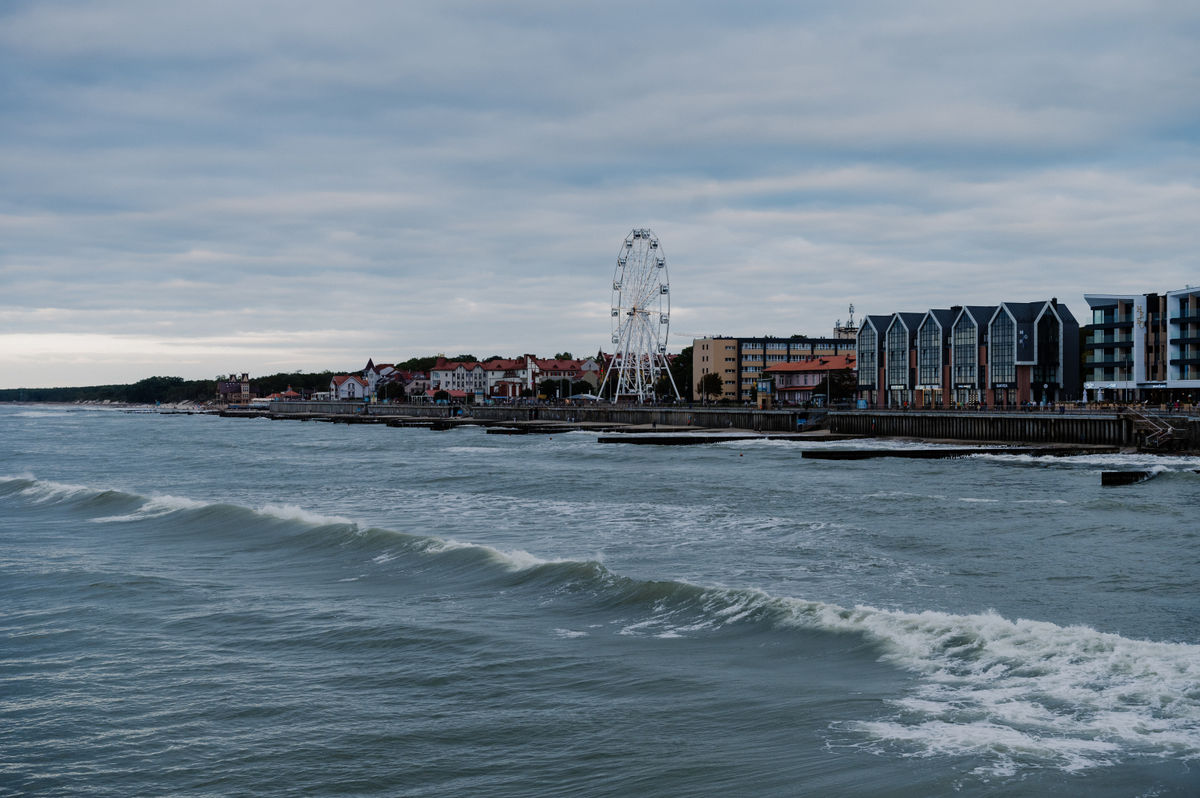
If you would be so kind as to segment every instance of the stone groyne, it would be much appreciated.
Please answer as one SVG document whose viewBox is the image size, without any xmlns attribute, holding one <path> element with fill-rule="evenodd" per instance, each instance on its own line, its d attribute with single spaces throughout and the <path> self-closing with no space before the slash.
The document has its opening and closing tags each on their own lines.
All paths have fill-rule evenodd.
<svg viewBox="0 0 1200 798">
<path fill-rule="evenodd" d="M 834 411 L 829 414 L 829 427 L 832 432 L 873 436 L 972 441 L 992 441 L 1106 445 L 1126 447 L 1141 446 L 1152 432 L 1139 417 L 1119 412 L 1071 413 L 1033 412 L 939 412 L 905 411 L 895 412 Z M 1200 449 L 1200 418 L 1156 416 L 1154 421 L 1174 429 L 1169 448 L 1195 451 Z"/>
</svg>

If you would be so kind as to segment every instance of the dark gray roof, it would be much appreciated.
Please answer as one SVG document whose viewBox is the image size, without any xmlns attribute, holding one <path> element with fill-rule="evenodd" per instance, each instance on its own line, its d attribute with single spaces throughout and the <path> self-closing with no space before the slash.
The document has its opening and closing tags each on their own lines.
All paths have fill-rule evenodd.
<svg viewBox="0 0 1200 798">
<path fill-rule="evenodd" d="M 944 333 L 948 333 L 953 322 L 958 313 L 954 310 L 948 309 L 930 309 L 925 316 L 933 316 L 942 329 Z"/>
</svg>

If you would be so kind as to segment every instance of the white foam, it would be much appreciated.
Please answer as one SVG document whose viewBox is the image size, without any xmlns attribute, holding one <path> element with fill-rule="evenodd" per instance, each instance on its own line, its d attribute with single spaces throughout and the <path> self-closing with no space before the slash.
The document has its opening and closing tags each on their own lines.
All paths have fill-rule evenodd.
<svg viewBox="0 0 1200 798">
<path fill-rule="evenodd" d="M 561 628 L 555 628 L 554 632 L 556 636 L 570 639 L 590 636 L 588 632 L 572 630 Z"/>
<path fill-rule="evenodd" d="M 167 495 L 156 495 L 146 500 L 138 509 L 131 513 L 122 515 L 100 517 L 91 519 L 93 523 L 105 523 L 135 521 L 160 517 L 183 510 L 198 509 L 208 506 L 209 504 L 182 497 Z"/>
<path fill-rule="evenodd" d="M 795 622 L 831 631 L 863 633 L 883 645 L 885 659 L 922 675 L 914 693 L 894 702 L 900 715 L 893 719 L 855 724 L 855 728 L 884 743 L 902 743 L 918 755 L 989 753 L 999 771 L 1025 759 L 1069 771 L 1101 766 L 1124 754 L 1200 759 L 1200 645 L 1135 640 L 1081 626 L 1062 627 L 1051 623 L 1026 620 L 1010 621 L 993 612 L 964 616 L 935 612 L 909 613 L 858 606 L 852 610 L 813 602 L 793 603 Z"/>
<path fill-rule="evenodd" d="M 103 493 L 105 489 L 95 488 L 89 486 L 34 479 L 34 483 L 22 489 L 21 493 L 35 503 L 40 504 L 58 500 L 75 498 L 85 496 L 94 496 Z"/>
<path fill-rule="evenodd" d="M 350 519 L 340 516 L 318 514 L 297 506 L 288 504 L 268 504 L 256 509 L 258 513 L 287 521 L 298 521 L 315 526 L 338 525 L 344 525 L 357 528 L 357 524 Z"/>
<path fill-rule="evenodd" d="M 484 552 L 489 558 L 513 572 L 517 572 L 547 564 L 558 562 L 567 562 L 567 560 L 556 560 L 540 558 L 526 551 L 518 549 L 504 550 L 481 544 L 466 543 L 451 539 L 433 539 L 423 547 L 426 552 L 437 553 L 466 549 L 470 549 Z"/>
</svg>

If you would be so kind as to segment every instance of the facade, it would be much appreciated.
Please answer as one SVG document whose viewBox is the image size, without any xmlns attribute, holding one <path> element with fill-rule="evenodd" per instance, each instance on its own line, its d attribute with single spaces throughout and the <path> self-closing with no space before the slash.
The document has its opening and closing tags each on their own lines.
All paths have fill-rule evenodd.
<svg viewBox="0 0 1200 798">
<path fill-rule="evenodd" d="M 948 386 L 953 393 L 952 404 L 957 407 L 976 406 L 984 401 L 987 388 L 988 338 L 988 325 L 998 306 L 965 306 L 958 309 L 951 328 L 951 372 Z"/>
<path fill-rule="evenodd" d="M 812 361 L 820 358 L 853 355 L 856 348 L 856 338 L 811 338 L 798 335 L 788 338 L 780 338 L 769 336 L 750 338 L 699 338 L 693 340 L 693 380 L 698 383 L 707 372 L 721 375 L 723 387 L 722 399 L 744 402 L 751 401 L 756 391 L 758 381 L 766 369 L 778 364 Z"/>
<path fill-rule="evenodd" d="M 1195 395 L 1200 395 L 1200 288 L 1189 287 L 1185 289 L 1169 292 L 1166 296 L 1166 320 L 1168 340 L 1167 375 L 1168 387 L 1178 392 L 1188 391 L 1189 405 Z"/>
<path fill-rule="evenodd" d="M 1091 314 L 1090 322 L 1084 328 L 1083 380 L 1086 398 L 1092 401 L 1145 401 L 1155 403 L 1179 401 L 1191 404 L 1200 394 L 1200 288 L 1190 287 L 1162 294 L 1085 294 Z"/>
<path fill-rule="evenodd" d="M 217 377 L 217 399 L 222 404 L 248 404 L 255 395 L 254 390 L 247 373 L 233 374 Z"/>
<path fill-rule="evenodd" d="M 369 395 L 369 386 L 367 380 L 357 375 L 339 375 L 332 378 L 330 384 L 330 393 L 331 399 L 345 401 L 366 399 Z"/>
<path fill-rule="evenodd" d="M 973 405 L 1009 407 L 1030 403 L 1061 402 L 1080 397 L 1079 326 L 1067 307 L 1053 300 L 1024 303 L 1005 302 L 995 306 L 961 306 L 918 313 L 896 313 L 889 316 L 866 316 L 858 333 L 858 376 L 860 404 L 870 407 L 910 408 L 942 408 Z"/>
<path fill-rule="evenodd" d="M 814 397 L 814 389 L 830 378 L 830 375 L 840 372 L 854 373 L 856 363 L 854 354 L 830 357 L 819 357 L 812 360 L 787 363 L 779 363 L 769 366 L 764 373 L 773 379 L 775 396 L 781 404 L 805 404 L 812 401 L 823 402 L 826 398 L 824 393 Z"/>
<path fill-rule="evenodd" d="M 915 391 L 920 395 L 915 398 L 919 405 L 926 408 L 949 407 L 953 394 L 950 377 L 950 366 L 952 350 L 951 332 L 956 311 L 951 309 L 930 309 L 925 315 L 917 329 L 916 380 Z"/>
<path fill-rule="evenodd" d="M 869 315 L 863 318 L 861 325 L 857 332 L 856 349 L 859 401 L 867 407 L 885 407 L 886 392 L 883 387 L 885 383 L 883 367 L 884 362 L 885 344 L 884 335 L 892 318 L 884 315 Z"/>
<path fill-rule="evenodd" d="M 887 407 L 904 408 L 914 406 L 915 399 L 914 392 L 916 380 L 916 352 L 917 330 L 923 318 L 923 314 L 898 312 L 892 315 L 884 336 L 884 363 Z"/>
<path fill-rule="evenodd" d="M 465 396 L 485 395 L 487 388 L 487 372 L 482 363 L 449 361 L 440 356 L 429 374 L 430 390 L 435 393 L 441 389 L 449 392 L 462 391 Z"/>
<path fill-rule="evenodd" d="M 711 373 L 717 374 L 721 377 L 723 390 L 720 399 L 736 400 L 738 395 L 737 384 L 738 366 L 737 359 L 738 347 L 736 338 L 715 337 L 707 338 L 694 339 L 692 356 L 693 360 L 692 369 L 693 380 L 696 384 L 692 386 L 694 396 L 700 397 L 699 385 L 704 376 Z"/>
</svg>

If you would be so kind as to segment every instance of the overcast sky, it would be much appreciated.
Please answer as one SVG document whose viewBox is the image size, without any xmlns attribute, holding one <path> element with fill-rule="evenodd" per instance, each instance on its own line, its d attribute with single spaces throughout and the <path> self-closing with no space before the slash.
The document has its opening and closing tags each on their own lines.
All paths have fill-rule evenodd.
<svg viewBox="0 0 1200 798">
<path fill-rule="evenodd" d="M 246 2 L 29 2 L 5 0 L 0 15 L 0 388 L 128 382 L 156 374 L 208 379 L 221 372 L 347 369 L 428 354 L 594 353 L 609 342 L 610 285 L 618 247 L 632 226 L 654 228 L 667 255 L 671 282 L 673 352 L 698 335 L 825 335 L 853 302 L 858 314 L 1057 297 L 1083 318 L 1083 292 L 1160 292 L 1200 281 L 1200 3 L 1185 2 L 779 2 Z"/>
</svg>

